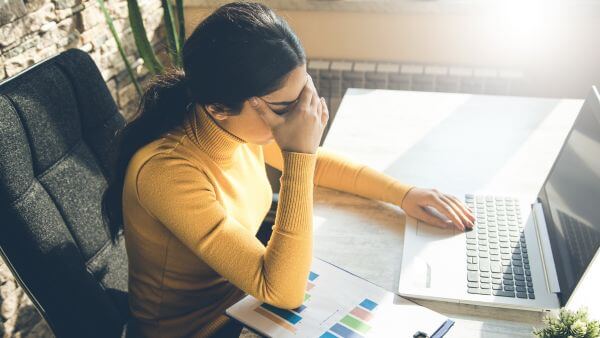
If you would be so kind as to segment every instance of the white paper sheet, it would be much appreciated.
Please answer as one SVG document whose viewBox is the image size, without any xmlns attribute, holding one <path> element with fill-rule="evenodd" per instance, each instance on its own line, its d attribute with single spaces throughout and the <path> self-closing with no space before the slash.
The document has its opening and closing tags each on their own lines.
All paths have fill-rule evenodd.
<svg viewBox="0 0 600 338">
<path fill-rule="evenodd" d="M 307 286 L 306 299 L 302 307 L 291 311 L 278 309 L 263 303 L 251 296 L 247 296 L 239 302 L 227 309 L 226 313 L 256 331 L 268 337 L 357 337 L 412 337 L 415 332 L 422 331 L 431 335 L 447 320 L 445 316 L 404 299 L 373 284 L 319 259 L 314 258 Z M 275 314 L 280 310 L 284 312 L 279 315 Z"/>
</svg>

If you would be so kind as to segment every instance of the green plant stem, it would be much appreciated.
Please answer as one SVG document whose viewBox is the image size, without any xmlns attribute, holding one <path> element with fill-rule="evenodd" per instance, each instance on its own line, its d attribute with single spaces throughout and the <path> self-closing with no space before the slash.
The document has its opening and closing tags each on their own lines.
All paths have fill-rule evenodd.
<svg viewBox="0 0 600 338">
<path fill-rule="evenodd" d="M 180 66 L 179 57 L 180 52 L 179 39 L 177 36 L 177 30 L 174 16 L 174 12 L 170 0 L 161 0 L 164 12 L 164 20 L 167 38 L 169 49 L 169 53 L 172 63 L 177 66 Z"/>
<path fill-rule="evenodd" d="M 144 62 L 145 65 L 149 72 L 154 75 L 163 72 L 163 66 L 156 56 L 147 36 L 140 10 L 137 0 L 127 0 L 129 19 L 137 49 Z"/>
<path fill-rule="evenodd" d="M 185 37 L 185 24 L 183 6 L 183 0 L 176 0 L 177 12 L 177 17 L 179 25 L 179 44 L 180 50 L 178 54 L 179 56 L 179 60 L 180 66 L 182 63 L 182 51 L 184 43 Z"/>
<path fill-rule="evenodd" d="M 105 5 L 104 0 L 97 0 L 105 17 L 107 23 L 115 41 L 120 54 L 125 64 L 128 73 L 134 85 L 139 96 L 143 95 L 142 94 L 142 90 L 140 85 L 136 78 L 130 63 L 129 62 L 126 55 L 121 43 L 120 39 L 114 27 L 113 21 Z"/>
</svg>

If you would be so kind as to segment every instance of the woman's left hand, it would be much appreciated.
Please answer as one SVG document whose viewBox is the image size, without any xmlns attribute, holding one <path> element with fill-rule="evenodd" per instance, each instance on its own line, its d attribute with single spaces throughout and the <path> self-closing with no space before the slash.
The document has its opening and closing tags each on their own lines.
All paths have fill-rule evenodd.
<svg viewBox="0 0 600 338">
<path fill-rule="evenodd" d="M 467 228 L 472 228 L 474 225 L 475 218 L 467 206 L 466 206 L 457 198 L 451 195 L 442 193 L 435 189 L 426 189 L 414 187 L 405 196 L 400 207 L 405 211 L 407 215 L 411 216 L 435 226 L 446 228 L 450 224 L 463 231 Z M 433 207 L 440 213 L 448 218 L 446 221 L 434 215 L 427 211 L 427 207 Z"/>
</svg>

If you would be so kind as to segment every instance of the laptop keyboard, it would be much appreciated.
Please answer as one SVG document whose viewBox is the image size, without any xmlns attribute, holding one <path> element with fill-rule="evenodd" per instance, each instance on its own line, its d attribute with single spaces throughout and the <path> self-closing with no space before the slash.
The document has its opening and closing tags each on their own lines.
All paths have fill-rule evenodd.
<svg viewBox="0 0 600 338">
<path fill-rule="evenodd" d="M 523 228 L 519 203 L 516 198 L 496 196 L 466 194 L 465 203 L 473 212 L 476 218 L 475 227 L 466 233 L 467 271 L 467 291 L 472 294 L 476 294 L 535 299 L 528 254 Z"/>
</svg>

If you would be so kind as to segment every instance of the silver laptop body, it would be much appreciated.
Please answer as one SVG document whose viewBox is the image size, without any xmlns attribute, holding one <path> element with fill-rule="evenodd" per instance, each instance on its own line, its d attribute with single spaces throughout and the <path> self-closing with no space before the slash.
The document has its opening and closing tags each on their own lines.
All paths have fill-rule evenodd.
<svg viewBox="0 0 600 338">
<path fill-rule="evenodd" d="M 409 297 L 481 305 L 541 311 L 560 308 L 566 304 L 594 260 L 599 264 L 600 228 L 600 96 L 596 88 L 592 87 L 539 193 L 536 201 L 521 201 L 508 196 L 478 195 L 464 195 L 465 201 L 476 213 L 476 228 L 468 232 L 436 228 L 407 215 L 401 270 L 398 288 L 398 294 Z"/>
</svg>

